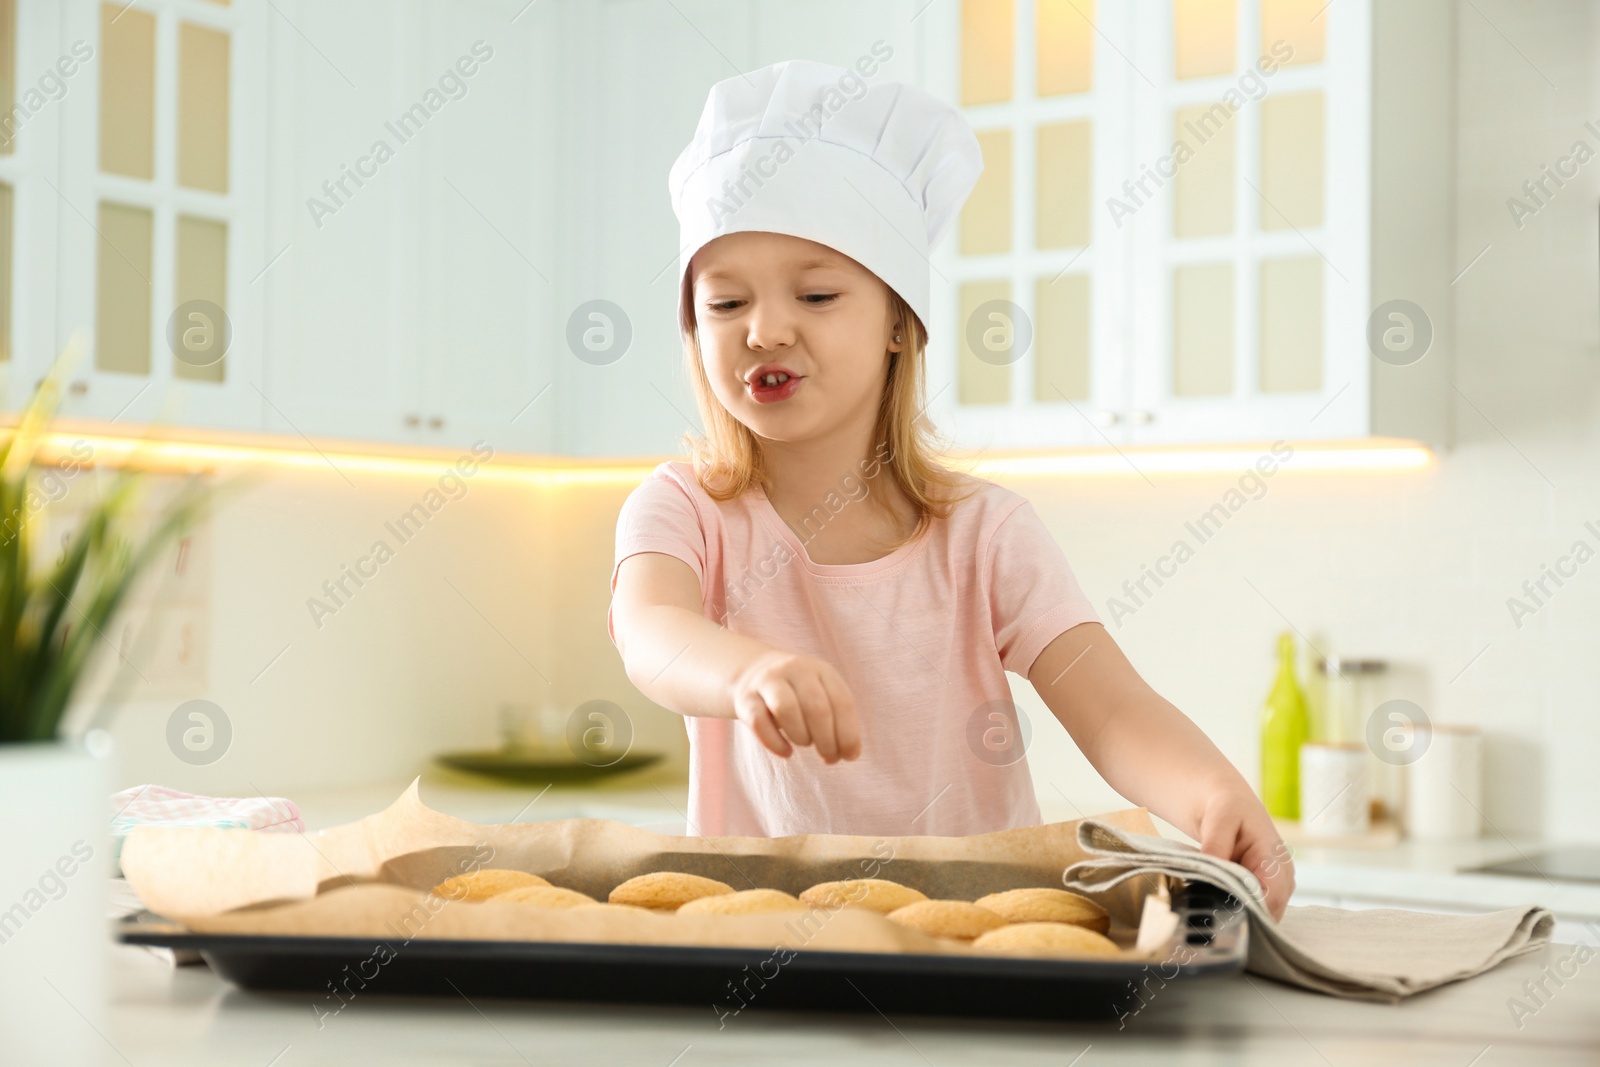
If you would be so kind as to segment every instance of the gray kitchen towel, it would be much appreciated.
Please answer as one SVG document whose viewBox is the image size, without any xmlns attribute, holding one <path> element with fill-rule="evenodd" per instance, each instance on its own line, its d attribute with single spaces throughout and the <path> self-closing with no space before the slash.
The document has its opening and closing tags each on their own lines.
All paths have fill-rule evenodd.
<svg viewBox="0 0 1600 1067">
<path fill-rule="evenodd" d="M 1090 819 L 1079 824 L 1079 844 L 1091 858 L 1071 864 L 1062 875 L 1066 888 L 1093 894 L 1136 876 L 1159 874 L 1211 884 L 1230 894 L 1247 909 L 1250 927 L 1247 971 L 1335 996 L 1395 1003 L 1414 993 L 1482 973 L 1506 959 L 1539 949 L 1550 941 L 1555 918 L 1547 909 L 1534 905 L 1473 915 L 1448 915 L 1392 909 L 1350 910 L 1317 906 L 1290 906 L 1281 921 L 1274 921 L 1265 906 L 1258 881 L 1245 867 L 1204 854 L 1185 842 L 1127 832 Z"/>
</svg>

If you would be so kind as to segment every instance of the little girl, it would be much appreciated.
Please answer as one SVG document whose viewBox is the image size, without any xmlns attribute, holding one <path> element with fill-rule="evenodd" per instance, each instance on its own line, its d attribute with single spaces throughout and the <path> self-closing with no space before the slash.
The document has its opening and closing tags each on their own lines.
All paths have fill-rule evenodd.
<svg viewBox="0 0 1600 1067">
<path fill-rule="evenodd" d="M 1292 865 L 1270 819 L 1241 775 L 1191 721 L 1143 682 L 1101 623 L 1058 546 L 1025 497 L 939 465 L 923 408 L 930 284 L 928 253 L 949 227 L 983 167 L 976 137 L 958 112 L 902 83 L 868 84 L 877 64 L 866 58 L 853 69 L 788 60 L 714 85 L 694 137 L 672 168 L 669 185 L 681 229 L 678 320 L 706 435 L 689 439 L 694 461 L 662 463 L 627 499 L 619 517 L 608 629 L 632 682 L 650 699 L 685 716 L 690 739 L 690 833 L 766 836 L 806 833 L 968 835 L 1041 822 L 1005 672 L 1023 676 L 1114 789 L 1198 840 L 1206 852 L 1244 864 L 1262 881 L 1271 913 L 1280 916 L 1293 887 Z"/>
</svg>

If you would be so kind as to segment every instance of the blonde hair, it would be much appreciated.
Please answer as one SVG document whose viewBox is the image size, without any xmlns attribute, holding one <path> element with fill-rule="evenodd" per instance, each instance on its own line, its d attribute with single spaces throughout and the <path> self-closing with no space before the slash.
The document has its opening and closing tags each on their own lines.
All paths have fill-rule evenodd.
<svg viewBox="0 0 1600 1067">
<path fill-rule="evenodd" d="M 888 370 L 873 436 L 882 465 L 917 512 L 917 524 L 905 540 L 890 545 L 890 551 L 916 538 L 934 518 L 948 518 L 955 505 L 976 490 L 978 483 L 944 466 L 942 456 L 949 445 L 924 412 L 926 329 L 916 313 L 894 290 L 886 286 L 892 322 L 905 325 L 906 348 L 889 354 Z M 725 408 L 712 389 L 702 361 L 692 295 L 692 281 L 684 275 L 680 323 L 686 367 L 706 431 L 704 436 L 689 431 L 682 436 L 700 486 L 715 500 L 730 501 L 756 484 L 769 491 L 771 483 L 756 435 Z"/>
</svg>

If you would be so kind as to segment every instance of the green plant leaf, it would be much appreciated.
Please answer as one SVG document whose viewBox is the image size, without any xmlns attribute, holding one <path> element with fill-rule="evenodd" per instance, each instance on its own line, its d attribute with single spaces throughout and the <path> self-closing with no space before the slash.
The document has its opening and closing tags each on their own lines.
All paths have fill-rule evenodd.
<svg viewBox="0 0 1600 1067">
<path fill-rule="evenodd" d="M 107 633 L 135 585 L 168 546 L 190 528 L 216 498 L 204 475 L 194 474 L 159 512 L 153 527 L 143 538 L 134 538 L 132 528 L 149 476 L 125 468 L 85 512 L 83 524 L 63 546 L 59 560 L 36 560 L 37 520 L 44 503 L 37 497 L 30 503 L 40 469 L 38 453 L 59 400 L 61 385 L 82 350 L 82 338 L 74 338 L 35 392 L 16 427 L 0 441 L 0 742 L 45 741 L 55 737 L 75 689 L 103 643 L 116 648 Z"/>
</svg>

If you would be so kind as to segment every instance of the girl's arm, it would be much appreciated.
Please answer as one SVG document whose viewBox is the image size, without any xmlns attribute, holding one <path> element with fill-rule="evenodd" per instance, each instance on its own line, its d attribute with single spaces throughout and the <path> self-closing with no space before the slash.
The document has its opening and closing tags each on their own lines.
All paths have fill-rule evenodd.
<svg viewBox="0 0 1600 1067">
<path fill-rule="evenodd" d="M 1200 843 L 1204 852 L 1239 863 L 1254 872 L 1265 890 L 1267 905 L 1274 918 L 1281 918 L 1294 887 L 1293 863 L 1272 821 L 1244 778 L 1196 725 L 1141 678 L 1108 632 L 1098 623 L 1084 623 L 1057 636 L 1035 660 L 1028 678 L 1093 766 L 1120 795 L 1147 808 Z"/>
<path fill-rule="evenodd" d="M 684 561 L 663 553 L 641 552 L 622 560 L 612 602 L 612 628 L 629 680 L 652 701 L 682 715 L 738 719 L 752 729 L 765 748 L 787 758 L 795 745 L 813 745 L 827 764 L 860 756 L 860 731 L 853 697 L 838 670 L 821 659 L 782 650 L 713 622 L 702 614 L 702 590 L 693 570 Z"/>
</svg>

